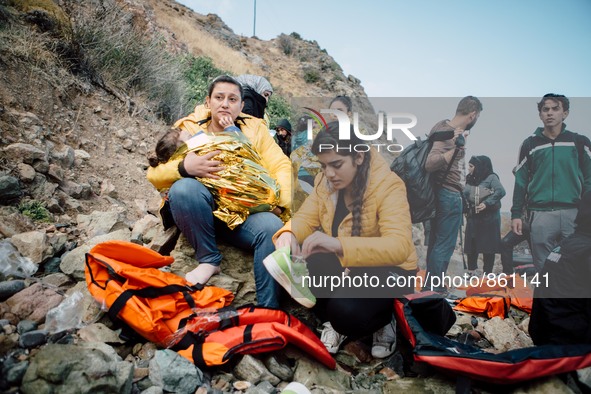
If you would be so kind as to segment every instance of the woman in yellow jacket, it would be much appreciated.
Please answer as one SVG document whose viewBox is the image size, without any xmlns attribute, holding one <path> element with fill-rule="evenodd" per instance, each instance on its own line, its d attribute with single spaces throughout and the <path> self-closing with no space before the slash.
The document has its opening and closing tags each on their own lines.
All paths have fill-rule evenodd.
<svg viewBox="0 0 591 394">
<path fill-rule="evenodd" d="M 412 227 L 404 183 L 389 167 L 379 153 L 355 136 L 351 128 L 351 140 L 339 140 L 338 122 L 332 122 L 316 136 L 311 150 L 317 156 L 323 171 L 316 177 L 314 189 L 290 222 L 274 236 L 277 248 L 291 247 L 292 258 L 302 257 L 307 261 L 308 278 L 294 278 L 294 264 L 289 257 L 282 260 L 280 250 L 265 260 L 265 266 L 280 284 L 297 300 L 303 300 L 294 296 L 295 283 L 308 286 L 315 298 L 315 312 L 325 323 L 321 339 L 331 353 L 336 353 L 346 336 L 361 337 L 374 333 L 372 355 L 382 358 L 393 354 L 396 345 L 395 322 L 392 315 L 394 298 L 413 292 L 412 276 L 416 273 L 417 257 L 412 238 Z M 314 302 L 301 302 L 310 306 Z"/>
<path fill-rule="evenodd" d="M 241 113 L 243 106 L 243 94 L 241 85 L 234 78 L 227 76 L 220 76 L 210 84 L 205 105 L 197 107 L 193 114 L 176 122 L 175 126 L 194 135 L 201 131 L 211 135 L 223 131 L 226 127 L 234 125 L 240 128 L 262 159 L 262 164 L 280 185 L 279 205 L 271 212 L 262 212 L 249 215 L 245 222 L 231 231 L 226 224 L 214 217 L 215 201 L 208 189 L 196 178 L 220 178 L 216 173 L 222 170 L 221 162 L 213 159 L 221 151 L 216 151 L 200 156 L 196 154 L 189 154 L 184 157 L 148 169 L 147 179 L 160 191 L 168 190 L 167 203 L 175 223 L 195 250 L 195 257 L 199 264 L 196 269 L 187 274 L 186 278 L 192 283 L 205 283 L 214 274 L 218 273 L 222 257 L 217 247 L 216 237 L 220 237 L 241 248 L 254 249 L 254 271 L 258 305 L 278 307 L 278 289 L 275 282 L 262 265 L 262 259 L 275 250 L 271 236 L 284 225 L 278 215 L 291 206 L 291 163 L 274 141 L 262 120 Z"/>
</svg>

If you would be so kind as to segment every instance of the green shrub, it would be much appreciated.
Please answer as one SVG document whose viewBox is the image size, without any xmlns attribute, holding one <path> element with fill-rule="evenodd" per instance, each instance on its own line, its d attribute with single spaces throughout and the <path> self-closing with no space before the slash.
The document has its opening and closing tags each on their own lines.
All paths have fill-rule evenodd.
<svg viewBox="0 0 591 394">
<path fill-rule="evenodd" d="M 282 50 L 285 55 L 291 55 L 293 51 L 293 45 L 290 36 L 288 36 L 283 34 L 279 37 L 278 41 L 278 45 Z"/>
<path fill-rule="evenodd" d="M 269 115 L 271 123 L 270 127 L 274 126 L 279 120 L 284 118 L 289 120 L 294 118 L 294 111 L 292 107 L 288 101 L 281 96 L 274 93 L 269 100 L 267 107 L 267 112 Z"/>
<path fill-rule="evenodd" d="M 305 69 L 304 72 L 304 78 L 305 82 L 310 83 L 315 83 L 319 81 L 320 77 L 320 76 L 317 70 L 313 69 Z"/>
<path fill-rule="evenodd" d="M 188 105 L 191 110 L 198 104 L 203 103 L 207 94 L 208 86 L 214 78 L 220 75 L 229 73 L 216 67 L 211 58 L 202 56 L 198 57 L 187 55 L 182 61 L 184 72 L 184 78 L 188 86 L 189 98 Z"/>
<path fill-rule="evenodd" d="M 19 212 L 35 221 L 40 222 L 49 222 L 52 220 L 52 216 L 50 212 L 46 208 L 42 202 L 34 200 L 27 200 L 20 203 L 18 207 Z"/>
</svg>

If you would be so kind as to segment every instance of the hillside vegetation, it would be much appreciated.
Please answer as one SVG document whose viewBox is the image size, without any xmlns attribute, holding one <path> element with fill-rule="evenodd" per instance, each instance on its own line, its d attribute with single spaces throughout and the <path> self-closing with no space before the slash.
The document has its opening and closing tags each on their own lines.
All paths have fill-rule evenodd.
<svg viewBox="0 0 591 394">
<path fill-rule="evenodd" d="M 2 172 L 18 179 L 21 193 L 10 202 L 17 203 L 24 198 L 38 200 L 56 214 L 73 213 L 60 194 L 64 180 L 90 186 L 88 197 L 76 205 L 76 211 L 85 211 L 114 204 L 125 208 L 145 207 L 154 194 L 145 180 L 145 156 L 153 147 L 158 136 L 177 119 L 191 112 L 195 105 L 203 100 L 208 83 L 221 72 L 235 75 L 250 73 L 266 76 L 276 89 L 268 107 L 272 123 L 282 117 L 296 117 L 289 100 L 293 97 L 313 96 L 330 98 L 338 94 L 366 97 L 357 78 L 344 76 L 341 68 L 316 42 L 302 39 L 297 33 L 283 34 L 269 41 L 235 35 L 216 15 L 200 15 L 173 1 L 142 1 L 90 0 L 86 1 L 12 0 L 0 4 L 0 145 L 26 143 L 48 153 L 46 165 L 38 165 L 30 181 L 24 180 L 18 167 L 22 162 L 2 155 Z M 91 155 L 72 168 L 64 168 L 58 179 L 45 171 L 55 160 L 49 153 L 61 152 L 68 149 L 85 151 Z M 117 191 L 116 202 L 101 197 L 101 187 L 105 178 Z M 41 186 L 49 181 L 53 186 Z"/>
</svg>

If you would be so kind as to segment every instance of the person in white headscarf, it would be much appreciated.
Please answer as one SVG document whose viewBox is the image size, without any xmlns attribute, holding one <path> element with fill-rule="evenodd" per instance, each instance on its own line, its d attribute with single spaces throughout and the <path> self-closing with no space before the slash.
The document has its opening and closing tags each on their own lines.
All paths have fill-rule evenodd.
<svg viewBox="0 0 591 394">
<path fill-rule="evenodd" d="M 265 111 L 269 99 L 273 93 L 273 89 L 269 81 L 265 77 L 254 75 L 247 74 L 236 77 L 236 80 L 242 85 L 244 93 L 244 107 L 242 112 L 267 121 L 267 126 L 269 123 Z"/>
</svg>

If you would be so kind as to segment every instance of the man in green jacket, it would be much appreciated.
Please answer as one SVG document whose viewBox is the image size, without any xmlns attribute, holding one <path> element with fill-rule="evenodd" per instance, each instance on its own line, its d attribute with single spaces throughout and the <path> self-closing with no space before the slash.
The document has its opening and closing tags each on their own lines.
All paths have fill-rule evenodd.
<svg viewBox="0 0 591 394">
<path fill-rule="evenodd" d="M 518 165 L 515 172 L 515 183 L 512 210 L 512 230 L 518 235 L 522 235 L 522 216 L 525 205 L 530 213 L 532 254 L 536 269 L 541 270 L 547 256 L 560 240 L 573 233 L 578 204 L 583 194 L 591 189 L 591 143 L 588 137 L 567 130 L 564 122 L 569 112 L 569 99 L 563 95 L 545 94 L 538 104 L 539 115 L 544 127 L 537 128 L 533 135 L 527 138 L 521 145 Z"/>
</svg>

